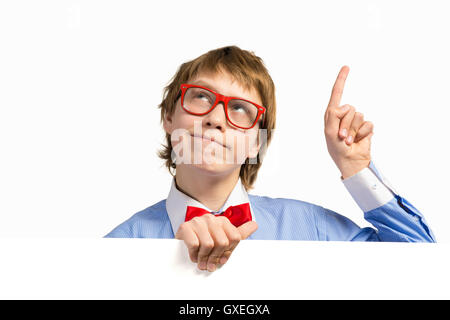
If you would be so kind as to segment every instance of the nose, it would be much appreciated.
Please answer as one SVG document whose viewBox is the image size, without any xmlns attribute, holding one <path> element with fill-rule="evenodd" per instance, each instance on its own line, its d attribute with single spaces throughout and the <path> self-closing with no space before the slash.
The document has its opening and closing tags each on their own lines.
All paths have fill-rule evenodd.
<svg viewBox="0 0 450 320">
<path fill-rule="evenodd" d="M 211 110 L 208 114 L 205 115 L 204 123 L 205 121 L 205 126 L 211 129 L 212 128 L 216 128 L 220 130 L 221 131 L 225 131 L 227 121 L 225 113 L 224 103 L 223 102 L 219 102 L 214 108 L 215 109 Z"/>
</svg>

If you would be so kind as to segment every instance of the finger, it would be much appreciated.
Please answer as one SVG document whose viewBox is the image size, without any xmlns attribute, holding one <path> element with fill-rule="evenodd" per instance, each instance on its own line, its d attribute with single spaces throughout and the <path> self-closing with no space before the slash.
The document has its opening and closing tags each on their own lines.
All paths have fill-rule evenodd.
<svg viewBox="0 0 450 320">
<path fill-rule="evenodd" d="M 363 114 L 359 112 L 355 112 L 355 114 L 350 126 L 348 133 L 348 136 L 346 140 L 346 142 L 349 146 L 354 140 L 354 139 L 363 123 L 364 123 L 364 116 Z"/>
<path fill-rule="evenodd" d="M 237 228 L 241 236 L 241 240 L 243 240 L 249 237 L 252 233 L 256 231 L 258 227 L 257 223 L 254 221 L 248 221 Z"/>
<path fill-rule="evenodd" d="M 349 134 L 351 125 L 354 118 L 355 114 L 356 111 L 354 107 L 350 105 L 348 105 L 348 111 L 343 117 L 340 121 L 339 128 L 339 137 L 342 139 L 346 139 Z"/>
<path fill-rule="evenodd" d="M 197 263 L 198 259 L 199 241 L 199 240 L 196 234 L 192 228 L 190 223 L 186 222 L 188 223 L 183 223 L 179 228 L 176 235 L 176 239 L 178 239 L 183 240 L 188 250 L 189 256 L 192 262 Z"/>
<path fill-rule="evenodd" d="M 368 153 L 370 153 L 371 144 L 371 140 L 374 133 L 372 132 L 366 136 L 358 141 L 358 145 L 359 145 L 361 149 L 367 150 Z"/>
<path fill-rule="evenodd" d="M 224 252 L 229 246 L 229 241 L 227 236 L 223 228 L 222 221 L 221 223 L 220 219 L 224 219 L 229 220 L 224 217 L 219 218 L 213 216 L 208 225 L 209 231 L 214 241 L 214 247 L 210 253 L 207 262 L 207 270 L 211 272 L 215 271 L 218 264 L 219 264 L 219 260 L 222 256 Z"/>
<path fill-rule="evenodd" d="M 328 108 L 337 107 L 340 105 L 343 92 L 345 84 L 345 82 L 349 72 L 349 67 L 347 66 L 343 66 L 340 70 L 340 71 L 334 84 L 328 106 Z"/>
<path fill-rule="evenodd" d="M 193 224 L 193 229 L 197 236 L 199 240 L 198 259 L 198 268 L 201 270 L 206 270 L 207 266 L 207 261 L 210 253 L 214 247 L 214 241 L 209 232 L 207 224 L 203 217 L 196 217 L 190 220 Z M 205 217 L 210 215 L 204 215 Z"/>
<path fill-rule="evenodd" d="M 372 122 L 368 121 L 365 121 L 359 129 L 358 132 L 355 137 L 354 141 L 355 143 L 358 142 L 373 133 L 374 126 Z"/>
<path fill-rule="evenodd" d="M 231 255 L 233 251 L 239 243 L 241 239 L 241 235 L 239 231 L 235 226 L 230 223 L 232 222 L 229 222 L 224 224 L 224 230 L 227 236 L 229 241 L 229 245 L 227 249 L 224 252 L 222 256 L 219 261 L 220 264 L 224 264 L 227 262 Z"/>
<path fill-rule="evenodd" d="M 326 135 L 334 138 L 334 137 L 338 138 L 338 133 L 340 125 L 341 119 L 345 117 L 347 113 L 351 111 L 350 105 L 347 104 L 340 107 L 335 107 L 327 109 L 326 113 L 325 114 L 325 133 Z"/>
<path fill-rule="evenodd" d="M 233 251 L 231 250 L 225 250 L 222 256 L 219 261 L 220 266 L 221 265 L 224 265 L 230 258 Z"/>
</svg>

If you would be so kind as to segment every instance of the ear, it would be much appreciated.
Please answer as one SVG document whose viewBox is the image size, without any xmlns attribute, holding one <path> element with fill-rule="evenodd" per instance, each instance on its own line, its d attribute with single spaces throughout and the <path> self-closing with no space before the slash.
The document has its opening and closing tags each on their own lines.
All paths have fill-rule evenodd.
<svg viewBox="0 0 450 320">
<path fill-rule="evenodd" d="M 173 130 L 173 127 L 172 116 L 168 114 L 170 113 L 166 113 L 163 120 L 163 127 L 166 132 L 166 133 L 171 134 Z"/>
<path fill-rule="evenodd" d="M 249 149 L 249 158 L 256 158 L 258 154 L 262 144 L 258 135 L 258 142 L 253 146 Z"/>
</svg>

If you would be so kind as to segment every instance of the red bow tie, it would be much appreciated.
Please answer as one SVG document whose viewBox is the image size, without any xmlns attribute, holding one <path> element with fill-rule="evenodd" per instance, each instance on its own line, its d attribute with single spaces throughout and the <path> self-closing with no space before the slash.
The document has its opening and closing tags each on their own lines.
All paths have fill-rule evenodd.
<svg viewBox="0 0 450 320">
<path fill-rule="evenodd" d="M 252 220 L 249 203 L 239 204 L 241 205 L 232 206 L 228 207 L 224 212 L 215 216 L 223 216 L 227 217 L 234 226 L 238 227 L 244 223 Z M 213 213 L 202 208 L 190 206 L 187 206 L 186 216 L 185 221 L 188 221 L 194 218 L 194 217 L 201 216 L 208 213 Z"/>
</svg>

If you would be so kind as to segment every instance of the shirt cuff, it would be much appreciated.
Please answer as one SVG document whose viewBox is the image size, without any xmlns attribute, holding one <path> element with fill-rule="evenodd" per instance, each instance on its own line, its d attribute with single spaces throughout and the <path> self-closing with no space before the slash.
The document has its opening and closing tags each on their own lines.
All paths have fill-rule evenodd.
<svg viewBox="0 0 450 320">
<path fill-rule="evenodd" d="M 393 199 L 395 192 L 392 187 L 390 188 L 383 182 L 383 178 L 371 162 L 370 166 L 363 169 L 354 175 L 342 180 L 343 183 L 359 207 L 365 212 L 367 212 L 384 205 Z"/>
</svg>

